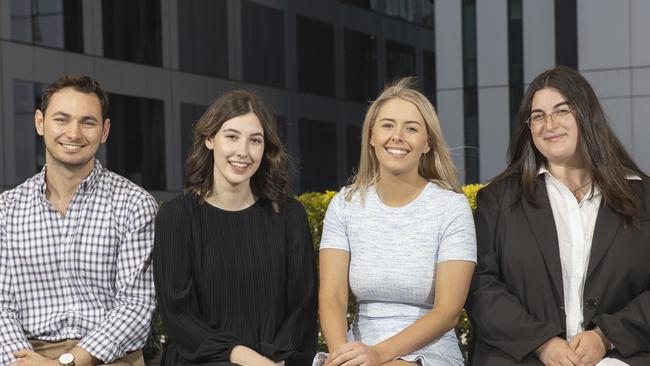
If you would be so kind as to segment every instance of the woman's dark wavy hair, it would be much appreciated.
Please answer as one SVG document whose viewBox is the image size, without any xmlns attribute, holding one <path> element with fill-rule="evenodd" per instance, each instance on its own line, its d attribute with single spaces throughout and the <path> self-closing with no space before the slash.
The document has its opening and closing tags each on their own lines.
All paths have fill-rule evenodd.
<svg viewBox="0 0 650 366">
<path fill-rule="evenodd" d="M 257 95 L 252 92 L 243 90 L 235 90 L 227 93 L 216 100 L 204 113 L 196 123 L 193 139 L 193 145 L 186 162 L 186 179 L 184 189 L 185 193 L 194 193 L 203 201 L 214 189 L 213 171 L 214 167 L 214 161 L 213 152 L 206 147 L 205 140 L 213 137 L 225 122 L 233 118 L 253 112 L 258 117 L 264 132 L 264 153 L 258 169 L 251 178 L 250 183 L 253 194 L 257 197 L 271 204 L 274 210 L 278 212 L 290 194 L 289 181 L 289 165 L 288 156 L 278 134 L 274 115 L 271 111 Z"/>
<path fill-rule="evenodd" d="M 608 124 L 603 110 L 593 89 L 584 77 L 570 67 L 558 66 L 553 69 L 545 71 L 534 79 L 528 88 L 522 100 L 518 114 L 518 126 L 512 137 L 508 152 L 508 168 L 494 180 L 513 177 L 517 175 L 521 176 L 521 186 L 520 197 L 524 197 L 532 204 L 539 205 L 533 198 L 536 189 L 537 173 L 540 167 L 547 164 L 547 160 L 534 145 L 531 132 L 525 121 L 530 115 L 533 96 L 541 89 L 550 88 L 557 90 L 573 109 L 580 136 L 578 149 L 582 152 L 586 165 L 592 173 L 593 184 L 602 192 L 603 203 L 616 212 L 624 221 L 626 228 L 638 228 L 639 201 L 626 177 L 629 173 L 648 179 L 647 175 L 641 171 L 626 151 Z"/>
</svg>

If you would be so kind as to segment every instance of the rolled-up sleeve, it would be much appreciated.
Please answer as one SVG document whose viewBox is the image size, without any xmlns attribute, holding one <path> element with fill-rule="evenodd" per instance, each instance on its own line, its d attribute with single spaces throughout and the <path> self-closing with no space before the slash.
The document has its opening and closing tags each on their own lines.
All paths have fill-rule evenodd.
<svg viewBox="0 0 650 366">
<path fill-rule="evenodd" d="M 117 274 L 115 280 L 115 288 L 116 294 L 113 307 L 108 310 L 102 322 L 85 336 L 78 345 L 97 358 L 107 363 L 122 357 L 128 352 L 142 348 L 148 335 L 154 310 L 156 306 L 152 267 L 152 252 L 154 237 L 154 226 L 157 209 L 157 204 L 153 198 L 149 196 L 134 203 L 129 211 L 126 233 L 119 247 L 119 253 L 117 259 Z"/>
</svg>

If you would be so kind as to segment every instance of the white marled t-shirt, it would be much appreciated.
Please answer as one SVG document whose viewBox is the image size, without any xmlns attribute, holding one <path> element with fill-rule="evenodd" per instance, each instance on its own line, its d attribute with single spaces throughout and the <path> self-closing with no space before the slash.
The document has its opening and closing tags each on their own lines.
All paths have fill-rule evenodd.
<svg viewBox="0 0 650 366">
<path fill-rule="evenodd" d="M 443 188 L 433 183 L 428 183 L 419 196 L 407 205 L 400 207 L 390 207 L 383 204 L 379 198 L 374 187 L 369 187 L 364 206 L 358 193 L 349 202 L 345 200 L 346 187 L 332 199 L 326 214 L 320 249 L 340 249 L 350 252 L 349 280 L 351 288 L 359 303 L 359 315 L 353 324 L 349 337 L 370 345 L 378 343 L 402 330 L 424 315 L 432 308 L 434 297 L 436 264 L 443 261 L 460 260 L 476 262 L 476 245 L 475 228 L 469 203 L 464 195 Z M 463 362 L 454 331 L 450 330 L 440 338 L 417 352 L 402 358 L 408 361 L 419 361 L 423 365 L 435 364 L 462 365 Z"/>
</svg>

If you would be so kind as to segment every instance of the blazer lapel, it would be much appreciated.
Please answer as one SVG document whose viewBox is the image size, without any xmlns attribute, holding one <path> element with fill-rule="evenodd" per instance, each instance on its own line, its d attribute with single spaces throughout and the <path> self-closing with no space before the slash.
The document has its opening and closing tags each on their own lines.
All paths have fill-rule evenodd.
<svg viewBox="0 0 650 366">
<path fill-rule="evenodd" d="M 560 260 L 557 232 L 545 184 L 544 175 L 540 175 L 537 181 L 536 191 L 534 197 L 540 207 L 535 207 L 522 196 L 522 202 L 523 210 L 529 225 L 535 237 L 556 290 L 559 299 L 563 304 L 563 291 L 562 272 Z"/>
<path fill-rule="evenodd" d="M 596 267 L 601 261 L 612 244 L 615 237 L 622 225 L 622 220 L 616 213 L 604 204 L 604 200 L 601 203 L 596 220 L 593 236 L 591 250 L 586 279 L 588 279 Z"/>
</svg>

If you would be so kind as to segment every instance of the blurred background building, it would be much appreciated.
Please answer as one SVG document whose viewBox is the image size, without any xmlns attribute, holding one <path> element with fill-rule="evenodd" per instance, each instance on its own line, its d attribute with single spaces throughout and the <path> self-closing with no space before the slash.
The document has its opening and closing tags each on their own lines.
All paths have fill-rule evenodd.
<svg viewBox="0 0 650 366">
<path fill-rule="evenodd" d="M 368 103 L 386 83 L 400 76 L 414 75 L 438 111 L 444 133 L 464 182 L 485 182 L 505 168 L 507 147 L 524 87 L 540 72 L 561 63 L 578 69 L 593 83 L 620 139 L 644 170 L 650 171 L 650 63 L 650 1 L 639 0 L 127 0 L 0 0 L 0 190 L 15 186 L 42 168 L 45 149 L 33 129 L 33 113 L 44 87 L 62 73 L 85 73 L 97 79 L 110 94 L 111 136 L 99 152 L 103 164 L 165 199 L 182 189 L 185 157 L 190 146 L 193 124 L 215 98 L 234 87 L 257 90 L 275 109 L 282 137 L 299 166 L 293 185 L 295 192 L 337 189 L 348 180 L 359 157 L 361 123 Z"/>
</svg>

